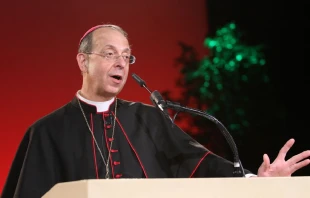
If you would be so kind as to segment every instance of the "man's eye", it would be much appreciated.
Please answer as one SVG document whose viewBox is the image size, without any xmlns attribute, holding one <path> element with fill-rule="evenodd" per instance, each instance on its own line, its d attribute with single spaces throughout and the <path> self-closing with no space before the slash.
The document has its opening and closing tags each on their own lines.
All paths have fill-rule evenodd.
<svg viewBox="0 0 310 198">
<path fill-rule="evenodd" d="M 104 54 L 108 57 L 113 57 L 114 55 L 114 53 L 110 52 Z"/>
</svg>

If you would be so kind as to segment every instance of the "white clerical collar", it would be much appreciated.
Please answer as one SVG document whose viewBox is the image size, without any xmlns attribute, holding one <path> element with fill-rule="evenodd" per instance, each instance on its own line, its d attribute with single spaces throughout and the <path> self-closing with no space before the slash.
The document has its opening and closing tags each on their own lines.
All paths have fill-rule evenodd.
<svg viewBox="0 0 310 198">
<path fill-rule="evenodd" d="M 84 102 L 91 105 L 96 106 L 97 110 L 97 112 L 103 112 L 109 110 L 109 108 L 111 104 L 112 102 L 113 104 L 114 98 L 110 99 L 112 100 L 102 102 L 98 102 L 89 100 L 80 95 L 79 90 L 76 95 L 78 99 L 79 99 Z"/>
</svg>

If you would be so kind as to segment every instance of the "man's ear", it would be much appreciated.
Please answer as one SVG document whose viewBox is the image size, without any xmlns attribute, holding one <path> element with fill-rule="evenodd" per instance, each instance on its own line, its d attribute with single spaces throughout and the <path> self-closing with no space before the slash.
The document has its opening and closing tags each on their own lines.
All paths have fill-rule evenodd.
<svg viewBox="0 0 310 198">
<path fill-rule="evenodd" d="M 87 72 L 88 70 L 88 58 L 87 54 L 82 53 L 78 53 L 76 57 L 78 65 L 80 69 L 81 73 Z"/>
</svg>

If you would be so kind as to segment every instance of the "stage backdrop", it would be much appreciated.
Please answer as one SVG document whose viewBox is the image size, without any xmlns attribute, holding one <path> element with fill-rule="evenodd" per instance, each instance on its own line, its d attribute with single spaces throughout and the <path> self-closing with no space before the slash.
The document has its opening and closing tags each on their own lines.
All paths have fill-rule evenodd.
<svg viewBox="0 0 310 198">
<path fill-rule="evenodd" d="M 204 55 L 203 41 L 207 32 L 207 24 L 205 4 L 205 0 L 165 0 L 149 1 L 137 0 L 101 1 L 97 0 L 81 1 L 51 1 L 31 0 L 29 1 L 6 1 L 1 3 L 0 21 L 1 27 L 0 35 L 1 39 L 0 55 L 1 59 L 1 114 L 0 153 L 1 151 L 0 188 L 1 192 L 17 148 L 27 128 L 34 122 L 41 117 L 70 101 L 81 86 L 81 76 L 76 61 L 76 56 L 79 39 L 89 27 L 103 23 L 112 23 L 122 26 L 129 34 L 129 38 L 132 45 L 133 53 L 137 58 L 136 63 L 130 67 L 130 74 L 135 73 L 144 79 L 149 87 L 160 91 L 168 89 L 173 90 L 174 94 L 178 95 L 178 90 L 174 89 L 176 77 L 181 73 L 174 66 L 174 59 L 180 55 L 181 50 L 176 43 L 180 41 L 195 46 L 200 55 Z M 137 85 L 130 76 L 120 97 L 128 100 L 139 101 L 150 103 L 148 92 Z"/>
</svg>

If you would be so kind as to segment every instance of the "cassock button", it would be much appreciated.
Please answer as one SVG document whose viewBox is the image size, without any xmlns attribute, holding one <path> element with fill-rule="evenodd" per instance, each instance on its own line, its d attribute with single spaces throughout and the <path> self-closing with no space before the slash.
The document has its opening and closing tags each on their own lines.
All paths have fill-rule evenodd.
<svg viewBox="0 0 310 198">
<path fill-rule="evenodd" d="M 119 165 L 120 163 L 121 162 L 114 161 L 113 164 L 115 165 Z"/>
<path fill-rule="evenodd" d="M 112 142 L 114 139 L 115 138 L 108 138 L 108 141 Z"/>
<path fill-rule="evenodd" d="M 109 114 L 107 113 L 105 113 L 103 114 L 105 118 L 109 117 Z"/>
<path fill-rule="evenodd" d="M 122 174 L 118 174 L 114 177 L 118 178 L 122 177 Z"/>
<path fill-rule="evenodd" d="M 112 126 L 113 125 L 106 125 L 106 129 L 110 129 Z"/>
<path fill-rule="evenodd" d="M 117 152 L 119 151 L 115 149 L 111 149 L 112 154 L 113 153 Z"/>
</svg>

